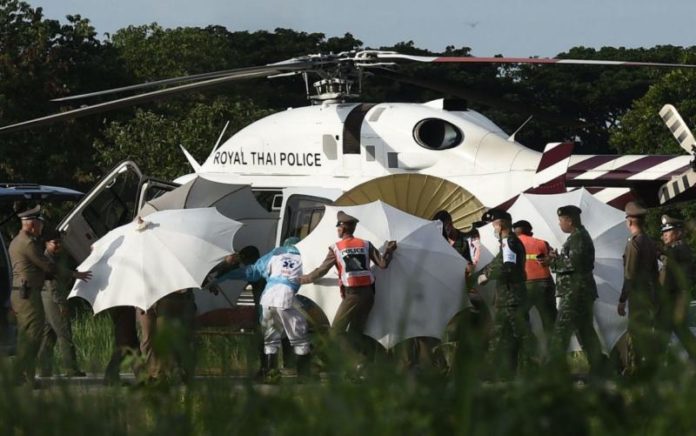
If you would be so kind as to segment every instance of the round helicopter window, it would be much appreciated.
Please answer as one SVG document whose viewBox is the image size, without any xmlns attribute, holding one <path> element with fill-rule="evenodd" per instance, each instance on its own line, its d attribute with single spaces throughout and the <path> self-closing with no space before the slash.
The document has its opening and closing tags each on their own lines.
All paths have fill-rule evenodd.
<svg viewBox="0 0 696 436">
<path fill-rule="evenodd" d="M 461 143 L 464 137 L 460 129 L 451 123 L 440 119 L 433 118 L 429 119 L 425 119 L 417 123 L 413 132 L 414 138 L 419 145 L 432 150 L 443 150 L 455 147 Z"/>
</svg>

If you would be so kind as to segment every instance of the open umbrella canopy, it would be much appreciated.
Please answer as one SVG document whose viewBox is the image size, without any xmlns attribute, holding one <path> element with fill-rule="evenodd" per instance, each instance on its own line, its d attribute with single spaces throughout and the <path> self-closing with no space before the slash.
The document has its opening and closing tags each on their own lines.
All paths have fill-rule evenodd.
<svg viewBox="0 0 696 436">
<path fill-rule="evenodd" d="M 277 223 L 277 217 L 263 207 L 257 200 L 249 185 L 223 183 L 211 180 L 201 176 L 197 176 L 187 183 L 148 202 L 140 209 L 139 216 L 144 217 L 157 211 L 179 209 L 186 209 L 206 207 L 215 207 L 221 214 L 244 224 L 242 228 L 234 235 L 233 248 L 238 251 L 244 247 L 250 245 L 256 246 L 262 254 L 274 248 L 275 240 L 274 236 Z M 208 292 L 195 292 L 197 312 L 200 314 L 219 309 L 231 309 L 230 302 L 236 302 L 246 283 L 239 280 L 228 280 L 220 284 L 222 291 L 218 296 Z"/>
<path fill-rule="evenodd" d="M 383 270 L 373 266 L 376 282 L 375 303 L 369 316 L 365 333 L 379 341 L 384 347 L 389 348 L 407 338 L 420 336 L 441 337 L 448 322 L 459 311 L 471 303 L 464 297 L 466 261 L 442 238 L 441 222 L 422 219 L 401 211 L 380 201 L 376 201 L 364 205 L 335 207 L 327 206 L 323 219 L 309 236 L 297 245 L 303 257 L 304 271 L 309 271 L 320 264 L 326 256 L 329 246 L 337 240 L 335 222 L 336 213 L 341 210 L 359 219 L 355 237 L 370 240 L 381 252 L 387 240 L 396 240 L 398 247 L 388 268 Z M 335 268 L 316 284 L 302 286 L 300 293 L 314 300 L 332 321 L 341 300 Z"/>
<path fill-rule="evenodd" d="M 81 297 L 90 303 L 95 313 L 117 306 L 135 306 L 145 310 L 165 295 L 181 289 L 200 286 L 209 271 L 231 251 L 233 237 L 242 224 L 223 216 L 214 208 L 163 211 L 151 214 L 141 223 L 136 221 L 112 230 L 94 244 L 91 253 L 79 267 L 80 270 L 92 270 L 93 277 L 88 282 L 77 280 L 69 297 Z"/>
<path fill-rule="evenodd" d="M 594 276 L 598 289 L 599 297 L 594 306 L 595 320 L 607 349 L 611 349 L 626 330 L 627 318 L 617 316 L 616 306 L 619 298 L 623 280 L 623 253 L 629 233 L 625 225 L 625 214 L 597 199 L 584 189 L 579 189 L 571 192 L 551 195 L 522 194 L 508 210 L 514 221 L 525 219 L 532 224 L 534 236 L 547 241 L 552 247 L 560 250 L 568 235 L 562 232 L 558 224 L 557 208 L 566 205 L 575 205 L 582 209 L 581 220 L 593 240 L 595 247 L 595 261 Z M 480 228 L 482 250 L 479 264 L 481 268 L 488 264 L 498 250 L 498 242 L 494 236 L 491 224 Z"/>
</svg>

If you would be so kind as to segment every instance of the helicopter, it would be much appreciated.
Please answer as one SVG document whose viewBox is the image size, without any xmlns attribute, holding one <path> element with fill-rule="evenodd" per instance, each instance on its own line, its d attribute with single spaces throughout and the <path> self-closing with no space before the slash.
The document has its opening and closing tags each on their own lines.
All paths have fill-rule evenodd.
<svg viewBox="0 0 696 436">
<path fill-rule="evenodd" d="M 329 54 L 313 54 L 266 65 L 186 76 L 56 99 L 65 103 L 126 92 L 142 93 L 51 115 L 0 128 L 1 134 L 157 100 L 189 91 L 213 87 L 233 81 L 301 75 L 311 104 L 275 113 L 250 124 L 223 142 L 219 138 L 206 160 L 198 163 L 183 146 L 182 150 L 194 171 L 171 182 L 146 178 L 132 161 L 120 164 L 92 190 L 58 226 L 65 234 L 64 245 L 79 262 L 87 256 L 90 245 L 107 231 L 133 218 L 145 201 L 198 177 L 225 184 L 249 185 L 266 213 L 263 228 L 256 227 L 243 243 L 252 243 L 264 252 L 289 236 L 306 236 L 319 221 L 325 204 L 344 201 L 357 192 L 365 200 L 392 196 L 397 207 L 429 219 L 438 208 L 450 210 L 457 226 L 463 227 L 477 220 L 485 208 L 510 205 L 521 192 L 555 193 L 583 187 L 605 203 L 620 208 L 631 199 L 640 198 L 652 206 L 684 197 L 659 194 L 692 171 L 694 147 L 685 147 L 688 155 L 575 155 L 573 142 L 549 143 L 541 153 L 524 146 L 482 114 L 467 107 L 459 99 L 443 98 L 423 103 L 358 103 L 366 71 L 405 81 L 395 69 L 400 63 L 461 63 L 602 65 L 606 66 L 692 68 L 696 65 L 617 61 L 536 58 L 417 56 L 378 50 L 363 50 Z"/>
</svg>

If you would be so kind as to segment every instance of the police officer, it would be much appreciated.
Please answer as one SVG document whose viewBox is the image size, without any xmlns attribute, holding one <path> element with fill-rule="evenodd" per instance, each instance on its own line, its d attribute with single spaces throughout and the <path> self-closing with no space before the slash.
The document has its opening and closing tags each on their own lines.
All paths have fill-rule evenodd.
<svg viewBox="0 0 696 436">
<path fill-rule="evenodd" d="M 374 262 L 380 268 L 386 268 L 391 260 L 392 253 L 396 250 L 396 241 L 388 241 L 384 255 L 379 252 L 371 242 L 354 237 L 358 219 L 339 210 L 337 216 L 337 234 L 340 240 L 331 246 L 325 259 L 319 267 L 307 274 L 302 276 L 300 281 L 304 284 L 311 283 L 323 276 L 334 266 L 338 269 L 339 283 L 342 301 L 337 310 L 332 327 L 334 333 L 342 335 L 346 333 L 349 342 L 353 349 L 365 355 L 369 352 L 367 339 L 363 334 L 369 313 L 374 303 L 374 277 L 370 269 L 370 262 Z"/>
<path fill-rule="evenodd" d="M 58 265 L 50 261 L 44 254 L 44 248 L 39 238 L 43 230 L 43 222 L 40 207 L 36 207 L 18 214 L 21 221 L 21 230 L 10 243 L 9 250 L 13 273 L 13 281 L 11 297 L 12 308 L 16 314 L 18 331 L 18 346 L 16 359 L 15 374 L 17 382 L 33 382 L 35 374 L 37 354 L 40 346 L 45 322 L 44 311 L 41 299 L 41 291 L 47 274 L 54 275 L 60 274 L 71 275 L 73 278 L 87 280 L 91 278 L 91 272 L 65 271 Z"/>
<path fill-rule="evenodd" d="M 513 230 L 524 246 L 526 255 L 525 262 L 526 285 L 528 298 L 528 308 L 536 307 L 539 313 L 545 333 L 549 339 L 553 330 L 557 312 L 555 293 L 555 286 L 548 263 L 544 261 L 549 255 L 551 248 L 548 242 L 534 237 L 531 224 L 524 219 L 513 223 Z"/>
<path fill-rule="evenodd" d="M 625 206 L 626 223 L 631 235 L 626 245 L 624 255 L 624 281 L 617 309 L 619 316 L 626 316 L 626 307 L 628 303 L 628 331 L 633 357 L 634 370 L 653 370 L 655 365 L 656 339 L 654 333 L 658 279 L 657 245 L 644 233 L 645 217 L 648 211 L 636 202 L 630 202 Z"/>
<path fill-rule="evenodd" d="M 694 257 L 691 249 L 683 240 L 683 219 L 674 213 L 662 215 L 661 237 L 664 244 L 660 257 L 661 267 L 659 271 L 659 278 L 660 290 L 658 294 L 658 309 L 657 324 L 660 344 L 663 348 L 667 346 L 672 332 L 677 336 L 692 360 L 696 360 L 696 339 L 689 328 L 687 321 L 688 310 L 690 299 L 690 288 L 694 282 Z"/>
<path fill-rule="evenodd" d="M 64 367 L 67 371 L 66 375 L 70 377 L 83 377 L 87 375 L 78 368 L 75 347 L 73 342 L 70 321 L 70 310 L 67 300 L 67 296 L 70 290 L 71 281 L 70 276 L 60 275 L 54 276 L 47 276 L 41 295 L 46 321 L 41 346 L 39 352 L 40 371 L 42 376 L 50 376 L 52 372 L 53 349 L 57 341 L 63 358 Z M 62 236 L 56 229 L 45 233 L 44 239 L 45 243 L 45 255 L 51 262 L 64 265 L 67 261 L 62 250 Z M 68 267 L 64 267 L 64 271 L 68 271 Z"/>
<path fill-rule="evenodd" d="M 600 374 L 606 371 L 606 360 L 602 353 L 600 340 L 593 326 L 593 307 L 598 295 L 593 273 L 595 257 L 594 243 L 581 221 L 581 209 L 573 205 L 559 207 L 557 211 L 560 230 L 569 235 L 563 245 L 560 254 L 553 251 L 549 253 L 550 266 L 556 274 L 556 284 L 557 294 L 560 299 L 557 317 L 551 343 L 551 359 L 566 370 L 566 353 L 570 338 L 574 331 L 587 356 L 592 372 Z"/>
<path fill-rule="evenodd" d="M 513 375 L 521 364 L 525 364 L 528 358 L 529 342 L 531 335 L 528 321 L 527 304 L 527 293 L 525 285 L 525 252 L 524 247 L 519 239 L 511 229 L 512 219 L 508 212 L 498 209 L 492 209 L 484 214 L 482 221 L 492 222 L 495 235 L 500 243 L 500 250 L 492 262 L 484 270 L 483 274 L 479 276 L 478 283 L 482 284 L 491 279 L 496 280 L 495 297 L 496 310 L 491 342 L 489 348 L 490 356 L 503 365 L 501 375 L 506 376 Z"/>
</svg>

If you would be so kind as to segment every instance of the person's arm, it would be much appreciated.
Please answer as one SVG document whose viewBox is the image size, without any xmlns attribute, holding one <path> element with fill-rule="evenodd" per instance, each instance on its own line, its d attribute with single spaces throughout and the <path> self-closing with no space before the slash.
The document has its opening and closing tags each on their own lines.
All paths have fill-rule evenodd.
<svg viewBox="0 0 696 436">
<path fill-rule="evenodd" d="M 309 273 L 301 276 L 300 281 L 301 284 L 308 284 L 313 282 L 327 274 L 332 267 L 336 264 L 336 258 L 333 250 L 329 247 L 328 253 L 322 264 Z"/>
<path fill-rule="evenodd" d="M 35 243 L 31 243 L 26 246 L 25 253 L 28 260 L 34 265 L 43 271 L 44 273 L 52 278 L 56 277 L 61 272 L 55 262 L 53 262 L 41 251 L 37 247 Z"/>
<path fill-rule="evenodd" d="M 382 269 L 387 268 L 392 258 L 392 254 L 394 250 L 396 250 L 396 241 L 388 241 L 387 244 L 384 255 L 383 255 L 376 249 L 372 243 L 369 243 L 369 256 L 373 263 Z"/>
<path fill-rule="evenodd" d="M 625 303 L 627 300 L 631 289 L 634 285 L 635 277 L 639 266 L 638 263 L 638 251 L 637 244 L 634 238 L 632 238 L 627 245 L 624 262 L 624 279 L 621 294 L 619 300 L 620 303 Z"/>
</svg>

